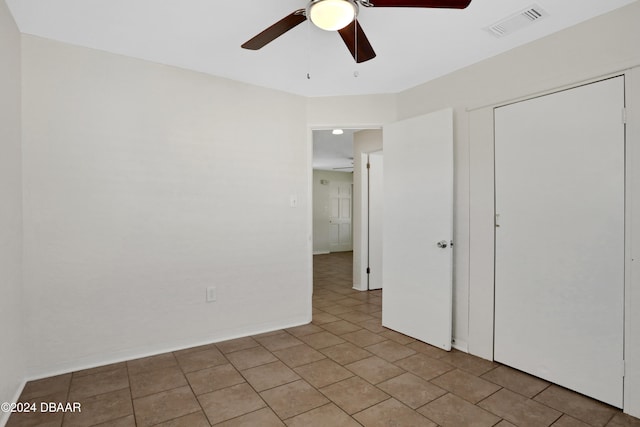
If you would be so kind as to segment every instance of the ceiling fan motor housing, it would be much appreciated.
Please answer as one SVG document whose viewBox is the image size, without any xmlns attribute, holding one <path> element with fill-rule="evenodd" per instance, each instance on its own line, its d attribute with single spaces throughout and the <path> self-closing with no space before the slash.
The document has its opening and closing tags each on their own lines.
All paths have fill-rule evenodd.
<svg viewBox="0 0 640 427">
<path fill-rule="evenodd" d="M 357 17 L 359 10 L 359 6 L 356 0 L 311 0 L 308 5 L 306 11 L 306 16 L 318 27 L 324 30 L 331 31 L 339 30 L 350 24 Z"/>
</svg>

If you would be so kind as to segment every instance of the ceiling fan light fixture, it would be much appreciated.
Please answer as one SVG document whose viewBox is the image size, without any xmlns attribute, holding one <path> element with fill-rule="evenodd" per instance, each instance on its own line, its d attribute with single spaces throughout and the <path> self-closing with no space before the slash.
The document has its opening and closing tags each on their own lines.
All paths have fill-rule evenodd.
<svg viewBox="0 0 640 427">
<path fill-rule="evenodd" d="M 332 31 L 340 30 L 350 24 L 356 17 L 358 10 L 356 3 L 351 0 L 314 0 L 309 4 L 307 14 L 308 16 L 315 25 L 323 30 Z"/>
</svg>

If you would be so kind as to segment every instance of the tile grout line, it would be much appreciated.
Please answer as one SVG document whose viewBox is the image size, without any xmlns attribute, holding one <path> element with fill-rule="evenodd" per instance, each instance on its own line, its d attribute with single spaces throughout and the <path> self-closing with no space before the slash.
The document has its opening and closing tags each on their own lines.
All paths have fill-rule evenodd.
<svg viewBox="0 0 640 427">
<path fill-rule="evenodd" d="M 180 363 L 177 357 L 173 351 L 172 353 L 173 357 L 174 357 L 179 368 L 182 373 L 185 380 L 194 397 L 200 408 L 200 410 L 207 420 L 207 421 L 211 426 L 211 421 L 210 421 L 206 412 L 192 386 L 187 377 L 187 372 L 185 372 L 183 367 Z M 216 348 L 227 362 L 230 363 L 224 354 L 214 345 L 214 348 Z M 188 414 L 182 415 L 171 420 L 173 420 L 196 413 L 196 411 Z M 172 421 L 170 420 L 164 420 L 163 422 Z M 201 370 L 208 369 L 210 368 L 204 368 Z M 192 372 L 197 372 L 196 370 Z M 179 386 L 175 388 L 180 388 Z"/>
<path fill-rule="evenodd" d="M 66 401 L 69 402 L 70 398 L 71 385 L 72 385 L 73 380 L 74 376 L 73 372 L 69 375 L 71 375 L 67 389 L 66 394 Z M 67 413 L 64 413 L 62 419 L 61 426 L 64 426 L 65 422 L 65 420 L 67 417 Z"/>
<path fill-rule="evenodd" d="M 125 361 L 125 369 L 127 373 L 127 381 L 129 385 L 129 394 L 131 406 L 132 413 L 134 420 L 135 425 L 137 426 L 138 424 L 137 416 L 136 415 L 135 408 L 133 400 L 133 394 L 131 390 L 131 378 L 129 370 L 129 365 Z"/>
<path fill-rule="evenodd" d="M 236 367 L 232 364 L 236 370 L 245 381 L 248 386 L 252 389 L 265 405 L 265 407 L 270 409 L 278 419 L 284 423 L 284 421 L 269 404 L 252 385 L 245 376 L 242 371 Z M 255 341 L 259 343 L 259 346 L 263 348 L 279 360 L 276 355 L 262 346 L 256 339 L 252 337 Z M 257 409 L 248 413 L 242 414 L 236 417 L 232 418 L 232 419 L 241 417 L 250 413 L 253 413 L 264 408 Z M 255 366 L 256 367 L 263 366 L 270 362 L 263 364 Z M 224 423 L 229 420 L 225 420 Z M 254 346 L 250 348 L 255 348 Z M 246 369 L 251 369 L 250 367 Z"/>
</svg>

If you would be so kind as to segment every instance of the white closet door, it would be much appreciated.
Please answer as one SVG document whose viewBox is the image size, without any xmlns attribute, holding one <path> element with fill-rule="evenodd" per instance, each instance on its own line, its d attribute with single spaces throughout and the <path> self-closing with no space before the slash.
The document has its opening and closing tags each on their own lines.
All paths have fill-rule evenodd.
<svg viewBox="0 0 640 427">
<path fill-rule="evenodd" d="M 382 325 L 446 350 L 451 349 L 452 315 L 452 250 L 450 246 L 453 230 L 453 109 L 447 109 L 383 126 L 384 156 L 383 298 Z"/>
<path fill-rule="evenodd" d="M 618 407 L 622 407 L 623 385 L 624 229 L 624 126 L 622 118 L 624 103 L 624 78 L 618 77 L 495 109 L 496 203 L 497 224 L 496 233 L 495 333 L 495 360 L 506 364 Z"/>
</svg>

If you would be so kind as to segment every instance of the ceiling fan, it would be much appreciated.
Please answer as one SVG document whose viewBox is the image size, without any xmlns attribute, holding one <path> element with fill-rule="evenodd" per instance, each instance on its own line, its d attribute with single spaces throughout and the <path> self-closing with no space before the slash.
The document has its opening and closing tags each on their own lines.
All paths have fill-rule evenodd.
<svg viewBox="0 0 640 427">
<path fill-rule="evenodd" d="M 344 159 L 348 161 L 349 161 L 351 165 L 346 167 L 333 167 L 332 170 L 338 170 L 336 171 L 343 170 L 349 170 L 353 171 L 354 165 L 354 158 L 352 157 L 348 157 Z"/>
<path fill-rule="evenodd" d="M 318 27 L 325 30 L 338 32 L 357 63 L 364 62 L 373 59 L 376 55 L 373 49 L 357 19 L 360 6 L 367 7 L 399 7 L 464 9 L 470 4 L 471 0 L 310 0 L 306 8 L 298 9 L 247 41 L 240 47 L 251 50 L 258 50 L 303 22 L 308 18 Z"/>
</svg>

